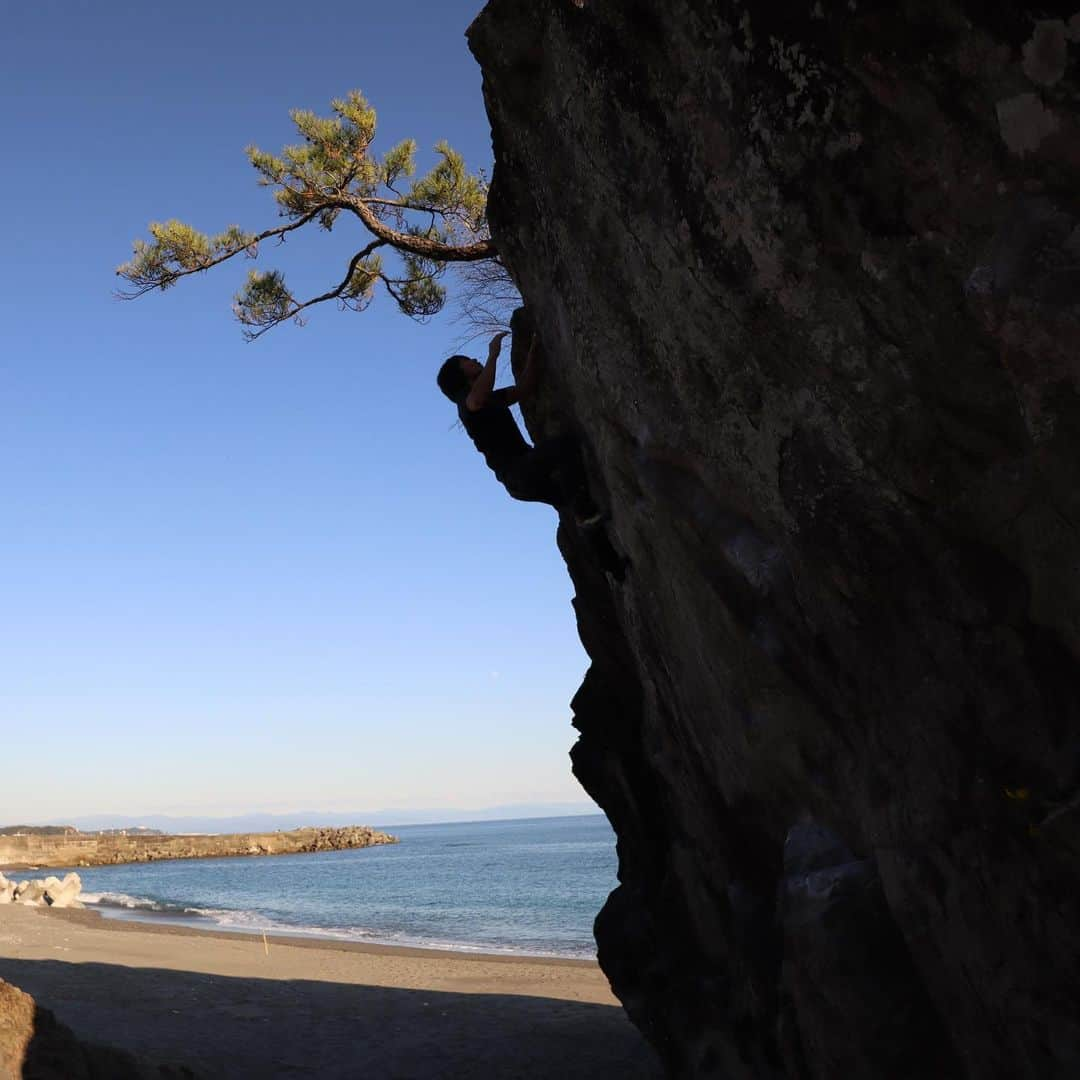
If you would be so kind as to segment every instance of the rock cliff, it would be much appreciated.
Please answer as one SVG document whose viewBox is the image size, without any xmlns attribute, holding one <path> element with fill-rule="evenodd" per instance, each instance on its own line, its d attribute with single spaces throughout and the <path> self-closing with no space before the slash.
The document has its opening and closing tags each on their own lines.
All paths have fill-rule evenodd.
<svg viewBox="0 0 1080 1080">
<path fill-rule="evenodd" d="M 592 663 L 574 700 L 574 770 L 619 833 L 620 883 L 596 921 L 600 960 L 627 1009 L 678 1076 L 1059 1077 L 1079 1075 L 1080 837 L 1080 17 L 1078 1 L 855 0 L 491 0 L 468 32 L 482 70 L 496 158 L 490 207 L 494 236 L 527 302 L 517 327 L 537 326 L 548 366 L 544 395 L 526 415 L 534 439 L 569 430 L 581 438 L 595 495 L 611 512 L 606 534 L 625 567 L 565 518 L 558 538 L 575 585 L 578 627 Z"/>
</svg>

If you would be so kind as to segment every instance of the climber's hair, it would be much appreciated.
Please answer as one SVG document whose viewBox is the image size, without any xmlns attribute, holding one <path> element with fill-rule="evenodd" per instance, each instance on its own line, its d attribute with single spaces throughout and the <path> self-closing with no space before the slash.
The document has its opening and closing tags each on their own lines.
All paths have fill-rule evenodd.
<svg viewBox="0 0 1080 1080">
<path fill-rule="evenodd" d="M 460 361 L 470 359 L 463 355 L 455 355 L 448 358 L 440 367 L 437 377 L 437 382 L 444 395 L 457 404 L 469 389 L 469 383 L 461 367 Z"/>
</svg>

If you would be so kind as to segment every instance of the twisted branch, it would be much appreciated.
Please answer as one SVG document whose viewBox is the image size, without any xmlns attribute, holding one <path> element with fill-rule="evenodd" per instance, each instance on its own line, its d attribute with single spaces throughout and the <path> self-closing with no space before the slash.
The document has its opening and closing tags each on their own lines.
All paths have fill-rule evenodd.
<svg viewBox="0 0 1080 1080">
<path fill-rule="evenodd" d="M 386 245 L 387 241 L 376 239 L 352 256 L 345 276 L 337 286 L 323 294 L 312 298 L 302 303 L 295 303 L 291 310 L 266 324 L 256 331 L 245 329 L 244 335 L 248 342 L 256 340 L 269 330 L 283 322 L 297 318 L 300 312 L 309 307 L 334 299 L 340 298 L 348 287 L 361 260 L 369 256 L 377 249 Z M 385 281 L 385 277 L 379 273 L 379 278 Z"/>
</svg>

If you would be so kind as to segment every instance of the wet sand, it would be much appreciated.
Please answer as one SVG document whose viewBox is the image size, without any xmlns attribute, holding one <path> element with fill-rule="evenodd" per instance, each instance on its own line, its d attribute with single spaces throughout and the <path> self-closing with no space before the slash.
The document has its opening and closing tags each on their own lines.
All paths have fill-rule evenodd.
<svg viewBox="0 0 1080 1080">
<path fill-rule="evenodd" d="M 202 1077 L 445 1078 L 654 1078 L 662 1075 L 653 1053 L 626 1018 L 597 965 L 589 961 L 518 958 L 355 944 L 205 931 L 176 926 L 106 920 L 91 911 L 55 911 L 16 906 L 0 906 L 0 977 L 27 991 L 84 1039 L 119 1046 L 151 1062 L 186 1066 Z"/>
</svg>

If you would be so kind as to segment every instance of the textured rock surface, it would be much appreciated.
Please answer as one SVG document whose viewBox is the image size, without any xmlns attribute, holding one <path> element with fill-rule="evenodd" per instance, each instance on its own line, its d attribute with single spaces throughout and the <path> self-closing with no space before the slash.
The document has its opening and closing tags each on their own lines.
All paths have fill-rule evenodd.
<svg viewBox="0 0 1080 1080">
<path fill-rule="evenodd" d="M 620 884 L 596 922 L 601 961 L 629 1012 L 679 1074 L 701 1076 L 1080 1076 L 1080 919 L 1080 197 L 1080 4 L 1039 3 L 674 0 L 492 0 L 469 30 L 482 69 L 497 158 L 490 209 L 496 238 L 521 288 L 549 361 L 544 399 L 526 416 L 534 437 L 571 429 L 584 439 L 595 495 L 611 507 L 610 540 L 630 562 L 622 578 L 602 570 L 591 540 L 563 521 L 559 540 L 575 583 L 579 631 L 593 661 L 575 701 L 575 771 L 619 833 Z"/>
<path fill-rule="evenodd" d="M 26 1056 L 26 1051 L 33 1035 L 34 1005 L 33 999 L 9 984 L 0 980 L 0 1080 L 12 1080 L 21 1076 L 22 1066 Z"/>
</svg>

